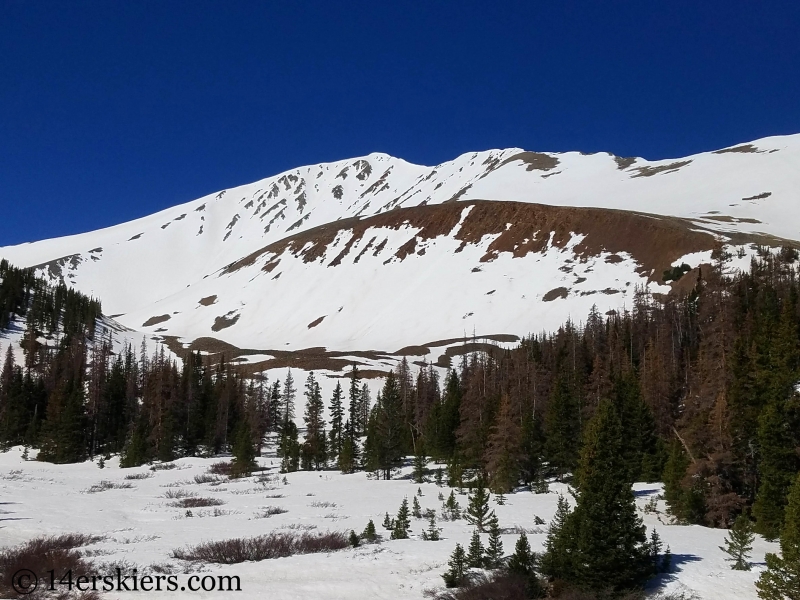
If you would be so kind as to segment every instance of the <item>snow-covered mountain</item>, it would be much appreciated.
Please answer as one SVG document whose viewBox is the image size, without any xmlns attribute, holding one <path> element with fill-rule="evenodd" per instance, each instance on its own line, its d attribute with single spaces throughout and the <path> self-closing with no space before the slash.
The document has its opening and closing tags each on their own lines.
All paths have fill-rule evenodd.
<svg viewBox="0 0 800 600">
<path fill-rule="evenodd" d="M 672 264 L 709 262 L 713 250 L 721 246 L 776 245 L 800 239 L 800 135 L 772 138 L 674 160 L 650 161 L 607 154 L 539 153 L 510 149 L 471 153 L 434 167 L 417 166 L 383 154 L 301 168 L 195 200 L 128 223 L 80 235 L 0 248 L 0 256 L 101 298 L 105 311 L 125 326 L 203 349 L 250 349 L 243 361 L 275 367 L 292 351 L 330 360 L 362 350 L 438 356 L 455 341 L 474 336 L 505 340 L 557 326 L 568 318 L 583 319 L 593 303 L 603 312 L 630 304 L 637 285 L 665 294 L 662 272 Z M 731 265 L 748 263 L 746 250 Z"/>
</svg>

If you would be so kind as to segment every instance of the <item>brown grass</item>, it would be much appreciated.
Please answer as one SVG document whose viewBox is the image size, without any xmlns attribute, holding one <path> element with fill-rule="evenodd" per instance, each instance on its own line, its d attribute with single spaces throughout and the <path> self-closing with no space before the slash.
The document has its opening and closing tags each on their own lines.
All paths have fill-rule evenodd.
<svg viewBox="0 0 800 600">
<path fill-rule="evenodd" d="M 268 534 L 251 538 L 237 538 L 221 541 L 204 543 L 196 546 L 173 550 L 171 556 L 176 559 L 197 562 L 224 564 L 234 564 L 250 561 L 258 561 L 301 554 L 327 552 L 341 549 L 350 545 L 344 532 L 312 533 L 273 532 Z"/>
</svg>

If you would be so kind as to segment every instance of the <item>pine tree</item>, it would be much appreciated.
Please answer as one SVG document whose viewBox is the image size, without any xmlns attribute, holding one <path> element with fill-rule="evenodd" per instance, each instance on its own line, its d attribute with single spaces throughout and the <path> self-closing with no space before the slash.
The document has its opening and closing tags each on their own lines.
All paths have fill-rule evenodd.
<svg viewBox="0 0 800 600">
<path fill-rule="evenodd" d="M 453 491 L 451 490 L 450 494 L 444 503 L 442 509 L 444 519 L 452 521 L 461 518 L 461 509 L 460 505 L 456 499 Z"/>
<path fill-rule="evenodd" d="M 496 493 L 511 492 L 518 483 L 520 474 L 520 463 L 521 451 L 519 445 L 521 431 L 512 412 L 511 403 L 508 394 L 504 394 L 501 400 L 499 413 L 491 430 L 488 441 L 485 459 L 491 489 Z"/>
<path fill-rule="evenodd" d="M 566 376 L 562 374 L 557 379 L 545 418 L 546 439 L 545 452 L 549 462 L 556 470 L 559 480 L 563 480 L 564 476 L 576 467 L 578 455 L 575 441 L 580 439 L 579 402 Z"/>
<path fill-rule="evenodd" d="M 541 572 L 552 579 L 563 579 L 573 572 L 572 559 L 572 549 L 575 543 L 572 523 L 569 518 L 571 514 L 569 503 L 563 495 L 559 495 L 556 513 L 550 525 L 545 543 L 545 552 L 542 557 L 541 564 Z"/>
<path fill-rule="evenodd" d="M 376 528 L 372 519 L 370 519 L 361 537 L 370 543 L 376 541 L 377 537 Z M 387 518 L 388 518 L 388 513 L 386 514 Z"/>
<path fill-rule="evenodd" d="M 489 535 L 488 544 L 486 548 L 484 564 L 487 569 L 497 569 L 501 567 L 503 563 L 503 544 L 500 535 L 499 521 L 493 512 L 488 523 L 488 531 Z"/>
<path fill-rule="evenodd" d="M 479 532 L 483 532 L 489 518 L 490 509 L 489 508 L 489 501 L 490 497 L 485 488 L 482 479 L 479 478 L 473 491 L 469 499 L 468 507 L 465 516 L 466 520 L 472 525 L 476 526 Z"/>
<path fill-rule="evenodd" d="M 393 529 L 394 525 L 393 526 L 393 521 L 390 517 L 388 511 L 387 513 L 386 511 L 384 520 L 382 524 L 382 525 L 385 529 L 389 530 Z"/>
<path fill-rule="evenodd" d="M 724 540 L 725 546 L 719 548 L 729 555 L 728 561 L 732 563 L 732 569 L 737 570 L 750 571 L 750 565 L 748 560 L 754 538 L 753 528 L 750 519 L 742 513 L 736 520 L 728 535 Z"/>
<path fill-rule="evenodd" d="M 798 474 L 791 488 L 785 513 L 785 521 L 780 538 L 781 556 L 768 552 L 765 557 L 767 568 L 760 576 L 756 584 L 759 597 L 763 600 L 795 600 L 800 598 L 800 474 Z"/>
<path fill-rule="evenodd" d="M 521 533 L 514 548 L 514 553 L 508 559 L 508 563 L 506 567 L 509 573 L 523 577 L 529 577 L 533 574 L 534 560 L 534 554 L 528 541 L 528 537 L 525 533 Z"/>
<path fill-rule="evenodd" d="M 338 380 L 330 403 L 329 410 L 331 417 L 331 427 L 329 437 L 330 458 L 334 461 L 337 461 L 342 451 L 344 427 L 343 392 L 341 384 Z"/>
<path fill-rule="evenodd" d="M 447 588 L 459 587 L 465 582 L 466 564 L 466 555 L 462 546 L 457 544 L 448 562 L 449 570 L 442 575 Z"/>
<path fill-rule="evenodd" d="M 759 417 L 757 434 L 761 458 L 758 467 L 760 483 L 752 511 L 756 521 L 755 530 L 769 540 L 778 539 L 783 522 L 787 496 L 797 469 L 797 460 L 794 441 L 790 432 L 788 420 L 782 408 L 774 401 L 766 406 Z"/>
<path fill-rule="evenodd" d="M 308 459 L 307 470 L 312 466 L 318 470 L 326 463 L 325 424 L 323 416 L 324 406 L 319 384 L 316 380 L 313 371 L 308 374 L 305 393 L 306 403 L 304 415 L 304 422 L 306 426 L 306 432 L 304 445 Z"/>
<path fill-rule="evenodd" d="M 413 474 L 414 482 L 420 484 L 424 482 L 425 478 L 425 474 L 427 462 L 427 459 L 424 453 L 420 450 L 414 455 L 414 470 Z"/>
<path fill-rule="evenodd" d="M 410 513 L 407 498 L 404 498 L 399 509 L 396 517 L 394 521 L 394 527 L 391 534 L 391 539 L 408 539 L 408 533 L 410 530 Z"/>
<path fill-rule="evenodd" d="M 526 534 L 522 533 L 518 539 L 515 546 L 515 552 L 508 558 L 507 569 L 510 574 L 521 578 L 526 581 L 526 593 L 528 598 L 539 598 L 544 597 L 544 591 L 535 572 L 535 556 L 530 547 Z"/>
<path fill-rule="evenodd" d="M 422 518 L 421 507 L 419 502 L 417 496 L 414 495 L 412 505 L 412 514 L 414 518 Z"/>
<path fill-rule="evenodd" d="M 428 522 L 429 520 L 428 529 L 422 532 L 422 536 L 423 540 L 428 541 L 436 541 L 440 540 L 441 529 L 436 526 L 436 512 L 430 508 L 427 512 Z"/>
<path fill-rule="evenodd" d="M 358 535 L 353 531 L 355 530 L 351 530 L 349 537 L 349 542 L 352 547 L 358 547 L 360 544 L 360 539 Z"/>
<path fill-rule="evenodd" d="M 476 527 L 473 532 L 468 549 L 468 553 L 466 559 L 467 566 L 470 568 L 482 568 L 484 564 L 484 547 L 483 547 L 478 529 Z"/>
<path fill-rule="evenodd" d="M 283 388 L 283 393 L 281 397 L 281 433 L 285 430 L 290 422 L 295 418 L 295 405 L 296 389 L 294 386 L 294 380 L 290 369 L 288 369 Z"/>
<path fill-rule="evenodd" d="M 576 477 L 578 492 L 576 507 L 569 518 L 574 534 L 574 553 L 576 558 L 573 572 L 565 574 L 565 580 L 585 589 L 596 590 L 608 589 L 619 592 L 640 587 L 651 574 L 646 543 L 645 529 L 637 513 L 627 464 L 622 451 L 622 427 L 613 405 L 608 401 L 602 401 L 587 428 Z"/>
<path fill-rule="evenodd" d="M 256 453 L 253 443 L 251 430 L 246 419 L 242 419 L 238 426 L 232 451 L 233 457 L 231 474 L 233 477 L 246 476 L 250 475 L 255 465 L 255 457 Z"/>
<path fill-rule="evenodd" d="M 354 472 L 356 467 L 356 453 L 353 440 L 349 437 L 345 437 L 343 442 L 341 451 L 338 460 L 338 465 L 341 472 L 346 474 Z"/>
</svg>

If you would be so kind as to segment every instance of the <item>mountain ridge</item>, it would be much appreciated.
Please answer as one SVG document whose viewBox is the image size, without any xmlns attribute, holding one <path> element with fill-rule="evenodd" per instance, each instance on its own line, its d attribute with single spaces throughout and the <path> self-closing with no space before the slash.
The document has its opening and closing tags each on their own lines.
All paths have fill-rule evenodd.
<svg viewBox="0 0 800 600">
<path fill-rule="evenodd" d="M 384 350 L 418 346 L 427 340 L 465 337 L 467 330 L 487 335 L 522 335 L 584 316 L 592 300 L 604 311 L 625 307 L 637 287 L 668 294 L 661 274 L 677 261 L 697 267 L 721 247 L 737 254 L 730 268 L 747 268 L 748 245 L 789 245 L 800 239 L 800 214 L 800 135 L 769 138 L 688 157 L 651 161 L 602 153 L 540 153 L 515 148 L 469 153 L 431 168 L 381 154 L 296 168 L 252 183 L 208 195 L 136 220 L 93 232 L 0 249 L 0 257 L 101 298 L 109 313 L 129 329 L 186 340 L 213 337 L 239 348 L 327 348 L 333 351 Z"/>
</svg>

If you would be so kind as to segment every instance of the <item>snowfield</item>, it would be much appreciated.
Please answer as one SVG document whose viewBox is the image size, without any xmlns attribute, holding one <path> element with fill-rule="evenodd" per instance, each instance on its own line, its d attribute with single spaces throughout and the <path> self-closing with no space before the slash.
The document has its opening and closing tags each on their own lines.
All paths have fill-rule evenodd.
<svg viewBox="0 0 800 600">
<path fill-rule="evenodd" d="M 412 483 L 408 467 L 391 481 L 370 480 L 364 472 L 345 476 L 335 471 L 280 473 L 270 445 L 259 462 L 266 471 L 250 478 L 198 484 L 193 480 L 220 459 L 185 458 L 175 461 L 172 469 L 151 471 L 147 466 L 121 470 L 115 457 L 101 469 L 93 462 L 69 465 L 55 465 L 23 459 L 21 446 L 0 454 L 0 535 L 3 545 L 12 545 L 42 535 L 78 532 L 104 536 L 103 541 L 84 547 L 99 574 L 136 568 L 139 574 L 177 572 L 184 586 L 190 574 L 239 576 L 242 590 L 236 597 L 287 599 L 421 599 L 425 590 L 443 587 L 441 576 L 456 542 L 467 546 L 473 529 L 463 519 L 451 522 L 438 521 L 444 539 L 433 542 L 420 540 L 419 533 L 428 525 L 426 520 L 413 519 L 410 540 L 391 540 L 381 525 L 386 511 L 394 517 L 404 496 L 410 501 L 420 488 L 420 507 L 441 510 L 440 492 L 447 498 L 451 488 Z M 648 529 L 655 527 L 673 555 L 673 571 L 654 581 L 652 588 L 684 592 L 703 599 L 756 599 L 754 583 L 762 569 L 764 553 L 777 551 L 777 545 L 757 537 L 751 559 L 755 567 L 749 572 L 731 571 L 720 548 L 727 531 L 696 526 L 669 525 L 663 501 L 657 501 L 658 513 L 644 512 L 645 505 L 662 491 L 659 484 L 635 484 L 637 503 Z M 371 518 L 383 539 L 380 543 L 330 552 L 231 565 L 193 564 L 171 558 L 171 550 L 199 543 L 290 530 L 361 532 Z M 534 515 L 549 523 L 554 514 L 559 493 L 567 493 L 566 486 L 553 482 L 547 495 L 521 491 L 509 495 L 501 507 L 492 495 L 491 508 L 498 514 L 506 555 L 512 553 L 518 530 L 525 529 L 535 552 L 541 550 L 548 526 L 535 526 Z M 219 506 L 192 509 L 192 517 L 186 517 L 186 510 L 170 506 L 173 497 L 188 494 L 222 501 Z M 170 592 L 176 598 L 220 598 L 225 592 Z M 113 592 L 106 597 L 152 597 L 153 593 Z M 132 487 L 89 491 L 103 481 Z M 287 512 L 263 518 L 258 517 L 267 507 L 280 507 Z M 469 498 L 457 494 L 458 501 L 464 509 Z"/>
</svg>

